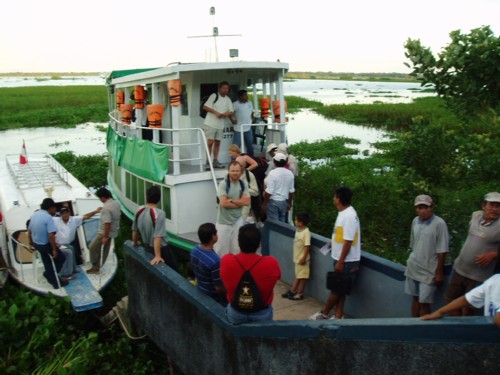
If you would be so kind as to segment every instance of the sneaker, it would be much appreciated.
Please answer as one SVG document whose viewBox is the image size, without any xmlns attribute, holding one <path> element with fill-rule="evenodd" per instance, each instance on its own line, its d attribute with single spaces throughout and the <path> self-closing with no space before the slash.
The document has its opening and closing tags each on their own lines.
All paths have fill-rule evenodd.
<svg viewBox="0 0 500 375">
<path fill-rule="evenodd" d="M 76 279 L 76 277 L 74 276 L 60 276 L 60 279 L 63 281 L 68 281 Z"/>
<path fill-rule="evenodd" d="M 331 317 L 329 315 L 325 315 L 320 311 L 308 317 L 309 320 L 327 320 Z"/>
<path fill-rule="evenodd" d="M 220 163 L 216 160 L 215 162 L 214 160 L 213 166 L 214 168 L 223 169 L 226 167 Z"/>
<path fill-rule="evenodd" d="M 289 297 L 287 297 L 291 300 L 303 300 L 304 298 L 304 296 L 303 295 L 295 294 L 293 295 Z"/>
<path fill-rule="evenodd" d="M 336 316 L 334 315 L 333 315 L 327 319 L 331 320 L 337 320 Z"/>
<path fill-rule="evenodd" d="M 205 166 L 205 170 L 210 170 L 211 169 L 210 164 L 207 163 Z"/>
<path fill-rule="evenodd" d="M 98 274 L 100 273 L 100 269 L 98 268 L 93 267 L 91 268 L 86 271 L 88 275 L 89 274 Z"/>
<path fill-rule="evenodd" d="M 290 299 L 296 294 L 290 290 L 289 290 L 281 295 L 283 296 L 281 297 Z"/>
</svg>

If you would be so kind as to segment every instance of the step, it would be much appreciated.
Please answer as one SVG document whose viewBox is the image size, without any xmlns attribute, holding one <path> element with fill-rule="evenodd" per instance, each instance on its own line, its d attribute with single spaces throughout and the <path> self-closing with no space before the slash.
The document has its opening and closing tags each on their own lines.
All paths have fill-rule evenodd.
<svg viewBox="0 0 500 375">
<path fill-rule="evenodd" d="M 81 266 L 77 266 L 77 269 L 81 272 L 73 274 L 76 278 L 69 281 L 68 285 L 64 287 L 68 295 L 71 299 L 72 306 L 75 311 L 85 311 L 101 307 L 103 304 L 102 298 L 91 282 L 86 273 Z"/>
</svg>

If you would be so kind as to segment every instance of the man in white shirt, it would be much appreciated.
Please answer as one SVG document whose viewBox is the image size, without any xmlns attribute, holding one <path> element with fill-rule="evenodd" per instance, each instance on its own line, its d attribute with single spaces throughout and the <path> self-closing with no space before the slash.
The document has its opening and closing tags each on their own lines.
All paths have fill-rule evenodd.
<svg viewBox="0 0 500 375">
<path fill-rule="evenodd" d="M 241 148 L 242 144 L 241 139 L 241 132 L 243 132 L 243 138 L 245 147 L 244 152 L 250 156 L 254 156 L 253 143 L 253 135 L 250 127 L 242 128 L 242 124 L 252 124 L 254 119 L 253 105 L 248 100 L 248 94 L 246 90 L 240 90 L 238 93 L 238 101 L 233 102 L 234 114 L 230 121 L 234 124 L 234 134 L 233 143 Z"/>
<path fill-rule="evenodd" d="M 342 273 L 350 277 L 350 282 L 353 283 L 359 270 L 361 251 L 360 242 L 361 244 L 360 222 L 355 209 L 351 206 L 352 192 L 348 187 L 342 187 L 335 190 L 334 203 L 339 212 L 335 224 L 331 242 L 329 244 L 331 248 L 331 255 L 334 261 L 333 266 L 335 272 Z M 346 295 L 332 289 L 324 309 L 310 316 L 308 320 L 338 319 L 342 318 Z M 335 314 L 330 317 L 330 311 L 335 305 Z"/>
<path fill-rule="evenodd" d="M 292 172 L 285 168 L 287 161 L 287 156 L 281 153 L 276 153 L 273 158 L 276 168 L 271 171 L 265 181 L 265 185 L 263 209 L 267 214 L 268 219 L 286 222 L 286 217 L 291 207 L 294 193 L 294 177 Z"/>
<path fill-rule="evenodd" d="M 224 81 L 219 84 L 218 93 L 212 93 L 205 103 L 203 109 L 207 112 L 204 123 L 204 131 L 207 142 L 207 147 L 211 156 L 212 152 L 213 147 L 213 164 L 214 168 L 225 168 L 218 160 L 219 151 L 226 119 L 231 117 L 234 111 L 232 102 L 228 95 L 230 89 L 229 82 Z M 207 160 L 206 170 L 211 168 Z"/>
<path fill-rule="evenodd" d="M 62 250 L 67 249 L 71 251 L 71 257 L 68 257 L 61 271 L 61 275 L 66 276 L 79 271 L 76 268 L 76 250 L 73 245 L 76 235 L 76 230 L 83 222 L 101 211 L 100 207 L 93 211 L 81 216 L 71 216 L 68 207 L 63 207 L 60 211 L 60 217 L 52 217 L 57 230 L 56 235 L 56 244 L 58 248 Z"/>
</svg>

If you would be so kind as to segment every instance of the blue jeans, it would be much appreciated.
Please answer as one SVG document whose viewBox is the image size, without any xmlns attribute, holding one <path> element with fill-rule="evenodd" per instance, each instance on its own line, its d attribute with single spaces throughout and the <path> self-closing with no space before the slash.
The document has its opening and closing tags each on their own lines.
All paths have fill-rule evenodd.
<svg viewBox="0 0 500 375">
<path fill-rule="evenodd" d="M 243 133 L 245 146 L 245 151 L 243 152 L 251 156 L 254 156 L 253 141 L 253 135 L 251 130 L 248 130 Z M 233 143 L 237 145 L 241 150 L 241 132 L 235 130 L 234 133 Z"/>
<path fill-rule="evenodd" d="M 52 286 L 56 289 L 58 288 L 57 275 L 61 270 L 62 266 L 65 261 L 65 256 L 59 249 L 57 250 L 58 256 L 54 260 L 54 264 L 56 269 L 54 273 L 54 268 L 51 261 L 52 253 L 52 248 L 50 244 L 40 245 L 35 243 L 34 246 L 39 253 L 41 257 L 45 269 L 44 276 Z"/>
<path fill-rule="evenodd" d="M 288 204 L 286 200 L 282 201 L 276 201 L 272 199 L 270 199 L 268 203 L 267 218 L 271 220 L 278 220 L 282 222 L 286 222 L 286 217 L 288 212 L 287 207 L 288 209 Z"/>
<path fill-rule="evenodd" d="M 62 247 L 58 249 L 65 254 L 66 259 L 64 263 L 60 272 L 60 275 L 66 277 L 70 276 L 74 273 L 76 265 L 76 258 L 74 252 L 73 246 L 69 245 L 62 245 Z"/>
<path fill-rule="evenodd" d="M 244 313 L 239 311 L 235 309 L 228 303 L 225 310 L 225 314 L 228 321 L 232 324 L 239 324 L 248 323 L 252 322 L 257 321 L 273 320 L 273 309 L 271 304 L 266 308 L 257 312 L 251 313 Z"/>
</svg>

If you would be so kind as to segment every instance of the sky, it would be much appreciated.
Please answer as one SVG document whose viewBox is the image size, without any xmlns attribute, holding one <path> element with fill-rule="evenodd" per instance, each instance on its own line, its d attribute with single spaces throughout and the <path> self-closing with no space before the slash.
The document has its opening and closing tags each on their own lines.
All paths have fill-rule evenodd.
<svg viewBox="0 0 500 375">
<path fill-rule="evenodd" d="M 394 72 L 409 73 L 410 69 L 405 66 L 404 43 L 408 38 L 419 39 L 436 54 L 450 42 L 449 33 L 460 28 L 464 34 L 475 28 L 488 24 L 497 36 L 500 29 L 500 0 L 355 0 L 310 0 L 306 1 L 262 0 L 241 1 L 229 0 L 161 0 L 84 0 L 17 0 L 3 2 L 0 29 L 0 73 L 19 72 L 107 72 L 114 70 L 165 66 L 173 62 L 229 61 L 229 49 L 239 49 L 239 60 L 252 61 L 279 61 L 289 63 L 290 71 L 375 72 Z M 220 34 L 236 34 L 242 36 L 217 37 L 217 55 L 213 38 L 187 38 L 191 36 L 211 35 L 213 26 L 217 26 Z M 211 6 L 215 6 L 215 17 L 208 14 Z"/>
</svg>

